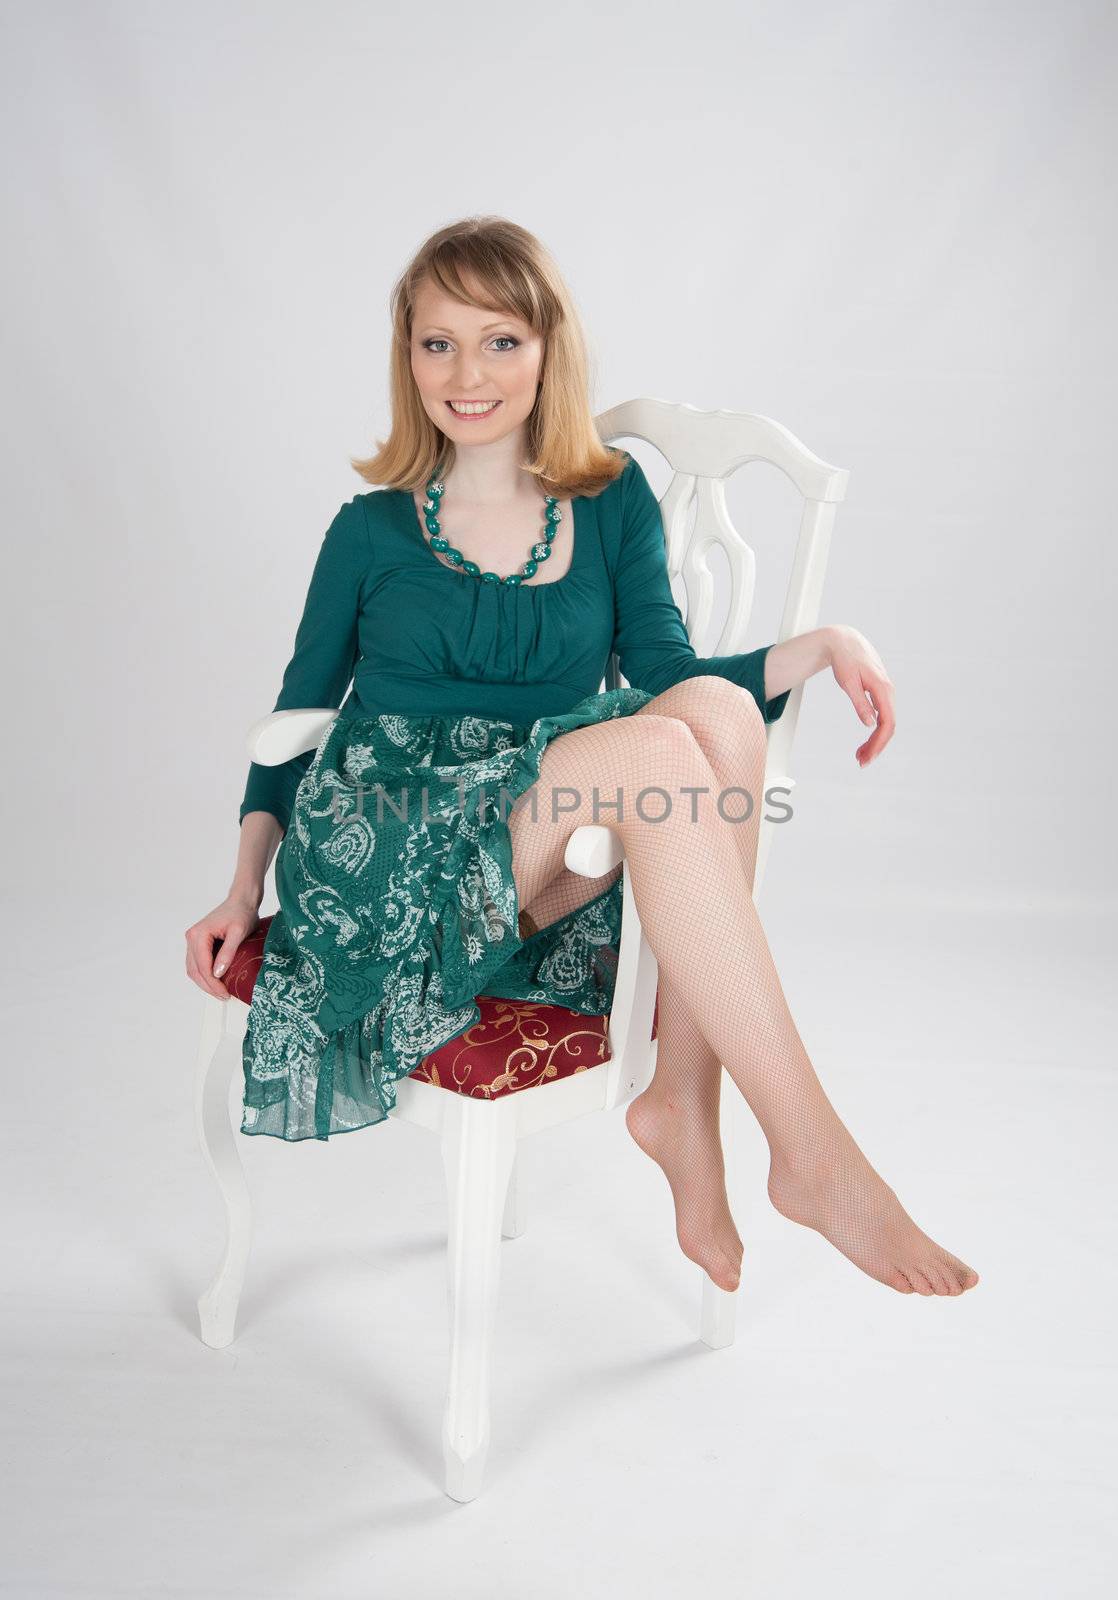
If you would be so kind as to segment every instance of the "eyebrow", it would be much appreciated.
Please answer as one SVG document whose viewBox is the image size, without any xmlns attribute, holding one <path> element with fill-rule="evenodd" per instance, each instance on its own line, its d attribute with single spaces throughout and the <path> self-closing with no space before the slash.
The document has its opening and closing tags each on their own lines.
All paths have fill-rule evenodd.
<svg viewBox="0 0 1118 1600">
<path fill-rule="evenodd" d="M 492 328 L 500 325 L 518 320 L 515 316 L 510 315 L 488 324 L 484 325 L 480 331 L 484 333 Z M 452 331 L 436 325 L 430 325 L 423 328 L 423 332 L 433 332 L 448 333 Z"/>
</svg>

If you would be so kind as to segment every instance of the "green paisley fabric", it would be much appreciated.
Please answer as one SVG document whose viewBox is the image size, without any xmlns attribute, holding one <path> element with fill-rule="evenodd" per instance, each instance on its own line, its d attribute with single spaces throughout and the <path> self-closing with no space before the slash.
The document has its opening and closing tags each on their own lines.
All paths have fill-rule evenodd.
<svg viewBox="0 0 1118 1600">
<path fill-rule="evenodd" d="M 622 916 L 622 880 L 560 920 L 521 938 L 508 817 L 512 802 L 536 784 L 548 741 L 572 729 L 634 713 L 652 698 L 650 691 L 625 686 L 591 695 L 567 711 L 523 725 L 481 716 L 340 715 L 329 724 L 296 791 L 291 820 L 276 856 L 275 878 L 279 907 L 268 929 L 243 1043 L 244 1133 L 319 1139 L 384 1121 L 396 1101 L 395 1084 L 432 1052 L 480 1020 L 477 994 L 557 1004 L 583 1014 L 604 1015 L 611 1009 Z"/>
</svg>

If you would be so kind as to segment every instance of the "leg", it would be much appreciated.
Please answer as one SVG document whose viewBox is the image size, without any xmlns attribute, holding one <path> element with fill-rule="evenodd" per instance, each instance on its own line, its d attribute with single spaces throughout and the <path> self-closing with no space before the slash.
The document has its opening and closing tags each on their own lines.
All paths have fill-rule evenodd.
<svg viewBox="0 0 1118 1600">
<path fill-rule="evenodd" d="M 721 1063 L 693 1022 L 676 988 L 661 972 L 658 983 L 657 1066 L 653 1081 L 626 1109 L 626 1127 L 640 1149 L 657 1162 L 667 1177 L 675 1205 L 677 1239 L 684 1254 L 707 1272 L 718 1286 L 730 1292 L 738 1286 L 743 1247 L 730 1211 L 725 1184 L 725 1168 L 719 1128 Z M 522 933 L 547 926 L 603 891 L 621 872 L 620 865 L 602 877 L 590 879 L 563 867 L 521 916 Z"/>
<path fill-rule="evenodd" d="M 719 1286 L 731 1291 L 739 1283 L 743 1246 L 729 1206 L 719 1125 L 722 1063 L 695 1022 L 676 984 L 662 972 L 658 982 L 657 1068 L 650 1086 L 632 1101 L 626 1112 L 626 1124 L 637 1145 L 661 1166 L 672 1190 L 680 1245 L 686 1255 L 702 1264 Z M 717 791 L 725 794 L 724 806 L 751 892 L 755 875 L 767 744 L 762 720 L 744 715 L 748 692 L 725 678 L 705 677 L 685 681 L 656 696 L 636 714 L 673 716 L 689 727 L 713 770 Z M 724 1273 L 708 1262 L 712 1240 L 726 1259 L 729 1270 Z"/>
<path fill-rule="evenodd" d="M 678 989 L 704 1035 L 755 1113 L 771 1150 L 769 1195 L 781 1213 L 817 1230 L 868 1274 L 902 1292 L 957 1294 L 979 1280 L 972 1270 L 920 1230 L 859 1149 L 822 1089 L 792 1018 L 754 904 L 733 829 L 717 811 L 718 785 L 711 767 L 689 728 L 676 718 L 638 715 L 574 730 L 547 747 L 538 784 L 514 806 L 509 818 L 518 898 L 526 906 L 557 873 L 572 829 L 590 821 L 616 830 L 624 845 L 643 926 L 661 970 Z M 761 720 L 754 704 L 742 701 L 746 715 Z"/>
<path fill-rule="evenodd" d="M 653 1081 L 626 1109 L 626 1125 L 637 1146 L 661 1167 L 672 1191 L 679 1247 L 723 1289 L 733 1290 L 740 1280 L 743 1245 L 728 1202 L 719 1121 L 722 1065 L 695 1022 L 676 984 L 662 971 L 658 980 L 657 1065 Z M 749 693 L 725 678 L 705 677 L 686 681 L 653 698 L 637 715 L 672 716 L 687 724 L 706 756 L 717 779 L 717 791 L 739 791 L 726 797 L 727 814 L 736 819 L 731 826 L 750 888 L 754 878 L 767 741 L 760 718 L 742 720 L 742 703 Z M 533 903 L 527 915 L 540 928 L 597 894 L 621 869 L 592 882 L 564 868 Z"/>
<path fill-rule="evenodd" d="M 573 872 L 564 865 L 557 874 L 537 895 L 526 909 L 522 908 L 521 915 L 522 932 L 530 934 L 558 920 L 602 893 L 609 884 L 621 876 L 622 869 L 620 865 L 600 877 L 592 878 Z"/>
</svg>

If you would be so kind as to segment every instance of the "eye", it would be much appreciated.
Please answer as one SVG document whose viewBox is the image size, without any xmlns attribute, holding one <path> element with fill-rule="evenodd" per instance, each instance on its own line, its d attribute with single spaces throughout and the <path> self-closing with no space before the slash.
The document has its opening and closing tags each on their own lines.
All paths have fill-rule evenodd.
<svg viewBox="0 0 1118 1600">
<path fill-rule="evenodd" d="M 446 345 L 450 343 L 447 339 L 439 337 L 433 337 L 422 341 L 422 347 L 429 350 L 436 345 Z M 521 342 L 513 336 L 503 335 L 497 335 L 492 342 L 496 343 L 503 340 L 508 345 L 516 349 Z M 508 353 L 502 350 L 498 353 Z M 442 353 L 440 350 L 433 353 Z"/>
</svg>

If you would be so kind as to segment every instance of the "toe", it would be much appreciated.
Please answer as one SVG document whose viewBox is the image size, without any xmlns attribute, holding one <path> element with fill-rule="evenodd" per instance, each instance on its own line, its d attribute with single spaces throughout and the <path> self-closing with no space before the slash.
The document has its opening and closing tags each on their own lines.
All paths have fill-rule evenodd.
<svg viewBox="0 0 1118 1600">
<path fill-rule="evenodd" d="M 931 1296 L 935 1294 L 935 1290 L 922 1270 L 914 1267 L 906 1269 L 916 1292 L 925 1296 Z"/>
<path fill-rule="evenodd" d="M 936 1260 L 925 1266 L 925 1274 L 933 1285 L 938 1295 L 954 1296 L 961 1292 L 959 1287 L 948 1266 L 945 1262 Z"/>
<path fill-rule="evenodd" d="M 948 1253 L 946 1260 L 946 1264 L 952 1276 L 958 1282 L 960 1293 L 972 1287 L 979 1281 L 978 1274 L 960 1259 Z"/>
<path fill-rule="evenodd" d="M 740 1287 L 740 1273 L 729 1263 L 724 1261 L 717 1269 L 713 1276 L 717 1287 L 728 1293 L 734 1293 Z"/>
<path fill-rule="evenodd" d="M 886 1281 L 891 1287 L 904 1294 L 910 1294 L 914 1292 L 912 1286 L 904 1272 L 897 1268 L 888 1270 Z"/>
</svg>

